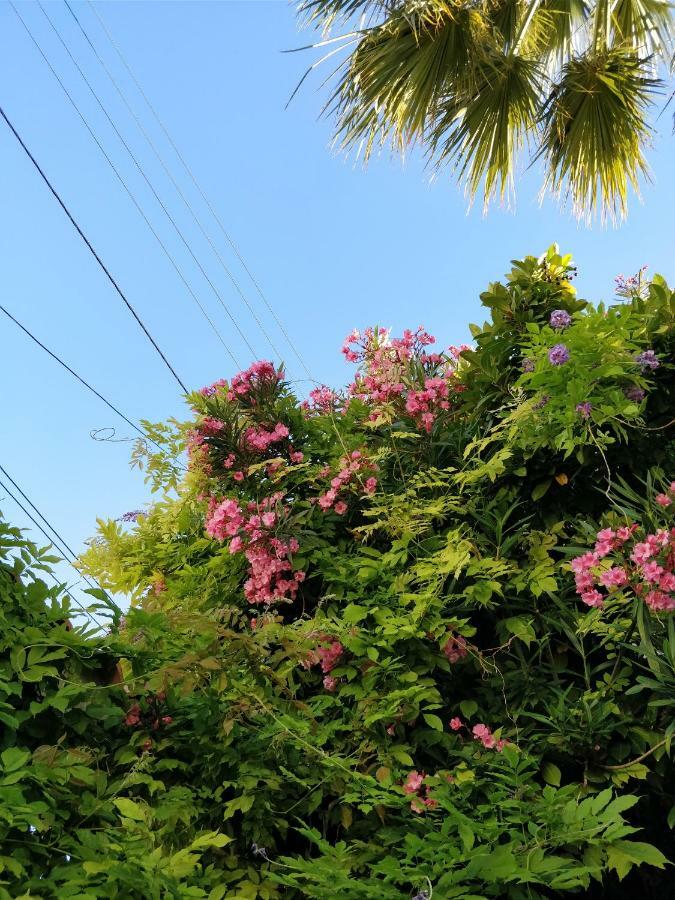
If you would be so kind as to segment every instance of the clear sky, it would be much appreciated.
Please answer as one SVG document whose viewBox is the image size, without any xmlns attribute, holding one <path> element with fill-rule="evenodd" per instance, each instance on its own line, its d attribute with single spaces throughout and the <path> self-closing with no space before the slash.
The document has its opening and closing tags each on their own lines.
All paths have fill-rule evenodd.
<svg viewBox="0 0 675 900">
<path fill-rule="evenodd" d="M 483 319 L 478 296 L 490 280 L 500 277 L 513 257 L 542 252 L 553 240 L 574 253 L 580 270 L 579 291 L 590 299 L 611 299 L 614 275 L 634 272 L 644 263 L 675 281 L 675 172 L 670 110 L 660 116 L 650 158 L 654 176 L 621 228 L 582 227 L 552 202 L 538 203 L 539 172 L 530 170 L 519 181 L 516 209 L 493 208 L 485 218 L 479 204 L 469 213 L 463 193 L 448 176 L 432 181 L 416 153 L 405 162 L 384 155 L 365 170 L 330 152 L 330 122 L 320 118 L 322 75 L 307 81 L 287 111 L 284 104 L 314 55 L 281 52 L 310 42 L 311 34 L 298 33 L 292 5 L 252 2 L 98 2 L 97 8 L 317 380 L 340 385 L 349 377 L 338 350 L 343 336 L 352 328 L 376 323 L 400 329 L 423 324 L 445 344 L 467 340 L 469 322 Z M 184 413 L 179 390 L 7 129 L 0 122 L 2 304 L 130 417 L 157 420 Z M 232 374 L 233 365 L 102 156 L 7 2 L 0 5 L 0 102 L 186 384 L 193 388 Z M 76 550 L 94 533 L 96 516 L 115 517 L 149 500 L 141 474 L 128 468 L 129 443 L 92 441 L 90 431 L 114 425 L 117 438 L 131 437 L 130 430 L 0 314 L 2 401 L 0 462 Z M 247 366 L 250 353 L 96 103 L 37 4 L 20 2 L 18 9 L 238 360 Z M 53 0 L 45 8 L 259 357 L 272 355 L 257 326 L 163 172 L 63 3 Z M 72 3 L 76 13 L 190 200 L 273 340 L 284 353 L 291 378 L 304 377 L 270 317 L 142 101 L 87 3 Z M 28 521 L 0 491 L 0 505 L 6 517 L 23 527 Z"/>
</svg>

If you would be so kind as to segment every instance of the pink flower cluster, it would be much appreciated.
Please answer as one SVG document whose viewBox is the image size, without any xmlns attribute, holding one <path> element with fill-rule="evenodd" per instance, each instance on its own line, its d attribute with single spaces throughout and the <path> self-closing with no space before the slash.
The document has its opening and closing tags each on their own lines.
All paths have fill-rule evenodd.
<svg viewBox="0 0 675 900">
<path fill-rule="evenodd" d="M 209 501 L 206 523 L 206 532 L 216 540 L 223 541 L 230 537 L 230 553 L 244 552 L 249 564 L 249 576 L 244 585 L 244 593 L 250 603 L 268 605 L 278 600 L 294 600 L 300 584 L 306 576 L 303 571 L 293 571 L 289 557 L 299 549 L 298 541 L 294 538 L 284 541 L 275 536 L 272 530 L 278 522 L 277 510 L 281 495 L 277 493 L 265 498 L 260 505 L 250 502 L 245 513 L 237 501 L 227 498 L 219 502 L 213 496 Z"/>
<path fill-rule="evenodd" d="M 473 739 L 479 741 L 487 749 L 495 749 L 500 753 L 508 742 L 503 739 L 496 739 L 489 726 L 482 723 L 478 723 L 472 727 L 471 732 Z M 457 732 L 464 728 L 469 728 L 463 722 L 460 717 L 454 717 L 450 720 L 449 725 L 452 731 Z"/>
<path fill-rule="evenodd" d="M 429 809 L 434 810 L 438 805 L 438 801 L 430 796 L 430 785 L 424 785 L 425 773 L 412 770 L 408 775 L 406 780 L 402 787 L 404 793 L 408 795 L 414 795 L 410 805 L 413 812 L 421 813 Z"/>
<path fill-rule="evenodd" d="M 289 436 L 289 428 L 282 423 L 278 422 L 273 429 L 268 430 L 261 426 L 256 427 L 254 426 L 249 427 L 245 433 L 245 442 L 249 448 L 261 452 L 265 452 L 271 444 L 280 442 Z"/>
<path fill-rule="evenodd" d="M 425 432 L 430 433 L 439 410 L 447 410 L 451 407 L 448 399 L 450 392 L 449 377 L 431 377 L 424 380 L 424 390 L 409 390 L 407 396 L 405 407 L 407 412 L 424 427 Z"/>
<path fill-rule="evenodd" d="M 406 329 L 402 338 L 390 338 L 389 331 L 369 328 L 362 333 L 354 331 L 346 339 L 342 351 L 348 361 L 359 363 L 360 369 L 349 393 L 373 408 L 370 419 L 378 419 L 378 407 L 395 402 L 400 413 L 411 417 L 415 423 L 429 433 L 440 411 L 451 409 L 450 394 L 459 392 L 463 387 L 457 380 L 457 362 L 465 346 L 450 348 L 449 354 L 429 353 L 424 349 L 436 339 L 420 326 L 415 332 Z"/>
<path fill-rule="evenodd" d="M 575 575 L 576 590 L 585 604 L 592 607 L 602 607 L 608 596 L 621 589 L 629 590 L 642 599 L 652 611 L 662 611 L 667 612 L 675 610 L 675 528 L 658 530 L 652 534 L 646 534 L 643 540 L 634 540 L 639 526 L 635 523 L 614 530 L 607 528 L 598 532 L 594 549 L 572 560 L 571 567 Z M 604 588 L 608 593 L 603 593 L 599 588 Z M 670 489 L 674 493 L 675 483 Z"/>
<path fill-rule="evenodd" d="M 377 478 L 371 475 L 364 479 L 363 475 L 375 470 L 376 466 L 371 462 L 359 451 L 355 450 L 347 457 L 343 457 L 340 461 L 340 468 L 337 475 L 331 479 L 330 488 L 318 497 L 316 501 L 322 510 L 326 511 L 332 508 L 339 516 L 347 512 L 348 507 L 340 492 L 345 490 L 350 485 L 357 481 L 364 494 L 373 494 L 377 487 Z"/>
<path fill-rule="evenodd" d="M 467 642 L 462 636 L 455 636 L 452 632 L 443 647 L 443 652 L 449 662 L 453 664 L 458 662 L 466 657 L 468 653 Z"/>
<path fill-rule="evenodd" d="M 302 403 L 302 408 L 309 411 L 327 412 L 335 408 L 340 398 L 338 394 L 327 386 L 323 385 L 310 391 L 309 395 L 309 399 Z"/>
<path fill-rule="evenodd" d="M 223 379 L 220 379 L 212 384 L 201 388 L 199 391 L 200 395 L 208 397 L 213 395 L 221 388 L 227 386 L 227 382 Z"/>
<path fill-rule="evenodd" d="M 258 389 L 263 388 L 275 388 L 283 380 L 284 374 L 283 367 L 276 368 L 273 363 L 263 360 L 255 362 L 247 369 L 233 376 L 227 396 L 230 401 L 247 397 Z"/>
<path fill-rule="evenodd" d="M 344 653 L 344 647 L 339 641 L 329 635 L 323 635 L 319 638 L 323 644 L 327 644 L 327 646 L 320 645 L 307 653 L 306 657 L 302 664 L 305 668 L 310 668 L 315 665 L 320 665 L 321 670 L 324 674 L 323 683 L 324 688 L 330 692 L 335 692 L 339 680 L 329 674 L 339 663 Z"/>
</svg>

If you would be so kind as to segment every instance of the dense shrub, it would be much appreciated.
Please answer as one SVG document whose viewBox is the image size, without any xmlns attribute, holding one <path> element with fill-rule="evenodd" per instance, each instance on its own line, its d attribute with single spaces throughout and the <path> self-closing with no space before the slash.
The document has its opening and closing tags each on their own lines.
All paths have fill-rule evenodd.
<svg viewBox="0 0 675 900">
<path fill-rule="evenodd" d="M 511 898 L 664 896 L 675 803 L 670 743 L 675 724 L 674 544 L 675 474 L 673 353 L 675 298 L 662 279 L 621 281 L 616 304 L 595 307 L 576 298 L 571 261 L 553 248 L 539 260 L 528 256 L 482 296 L 491 321 L 472 329 L 473 345 L 440 352 L 423 328 L 395 339 L 378 328 L 350 335 L 342 351 L 357 367 L 354 383 L 342 394 L 321 385 L 301 403 L 274 364 L 264 362 L 190 396 L 193 420 L 152 430 L 165 453 L 135 453 L 161 497 L 149 510 L 102 524 L 82 563 L 107 591 L 130 595 L 133 605 L 123 619 L 113 610 L 109 635 L 66 629 L 67 605 L 17 562 L 3 568 L 0 673 L 4 681 L 0 832 L 3 896 L 315 898 Z"/>
</svg>

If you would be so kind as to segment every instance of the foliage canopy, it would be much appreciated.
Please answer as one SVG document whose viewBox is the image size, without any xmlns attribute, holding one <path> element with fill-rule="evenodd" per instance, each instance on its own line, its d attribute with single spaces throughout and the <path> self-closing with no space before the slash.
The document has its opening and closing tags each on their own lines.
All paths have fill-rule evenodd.
<svg viewBox="0 0 675 900">
<path fill-rule="evenodd" d="M 675 821 L 675 782 L 670 758 L 675 719 L 675 606 L 673 383 L 675 295 L 660 277 L 622 280 L 614 304 L 594 306 L 576 297 L 571 259 L 552 248 L 540 258 L 526 257 L 481 296 L 490 320 L 473 328 L 473 345 L 437 352 L 423 329 L 394 338 L 380 328 L 350 335 L 343 351 L 359 368 L 346 394 L 318 386 L 302 404 L 273 364 L 260 362 L 231 379 L 191 394 L 192 421 L 149 430 L 167 453 L 137 452 L 160 496 L 151 509 L 102 523 L 81 564 L 107 591 L 132 596 L 127 615 L 113 611 L 107 634 L 75 623 L 67 594 L 46 584 L 42 572 L 51 560 L 13 529 L 0 527 L 0 897 L 391 898 L 473 898 L 628 897 L 663 890 Z M 183 475 L 172 453 L 187 445 L 189 470 Z"/>
</svg>

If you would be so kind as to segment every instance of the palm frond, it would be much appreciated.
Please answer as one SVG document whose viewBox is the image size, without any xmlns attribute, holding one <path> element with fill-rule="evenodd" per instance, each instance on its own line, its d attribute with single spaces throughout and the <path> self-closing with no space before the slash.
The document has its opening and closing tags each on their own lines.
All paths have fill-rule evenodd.
<svg viewBox="0 0 675 900">
<path fill-rule="evenodd" d="M 402 6 L 405 0 L 302 0 L 298 4 L 298 13 L 302 21 L 309 25 L 320 26 L 324 33 L 329 31 L 336 23 L 345 22 L 358 15 L 364 15 L 371 26 L 378 17 L 391 15 L 398 7 Z"/>
<path fill-rule="evenodd" d="M 648 172 L 643 150 L 651 132 L 645 117 L 653 95 L 662 83 L 646 74 L 648 63 L 629 50 L 614 48 L 598 52 L 592 51 L 568 61 L 548 100 L 543 113 L 543 139 L 538 156 L 544 157 L 549 167 L 545 187 L 570 197 L 576 213 L 580 215 L 600 207 L 613 218 L 622 217 L 626 214 L 629 184 L 637 191 L 639 176 Z"/>
<path fill-rule="evenodd" d="M 612 19 L 615 31 L 615 39 L 617 43 L 624 43 L 635 48 L 641 48 L 646 54 L 657 54 L 666 59 L 672 49 L 672 4 L 663 0 L 617 0 L 612 11 Z"/>
<path fill-rule="evenodd" d="M 358 144 L 364 146 L 366 159 L 375 147 L 390 141 L 398 150 L 422 136 L 428 123 L 437 115 L 440 103 L 455 92 L 455 82 L 464 77 L 475 53 L 475 38 L 473 24 L 476 14 L 466 9 L 435 1 L 418 4 L 416 15 L 398 15 L 368 32 L 359 42 L 327 107 L 336 114 L 338 123 L 335 135 L 343 150 Z"/>
<path fill-rule="evenodd" d="M 473 90 L 464 97 L 452 98 L 436 121 L 430 139 L 430 150 L 436 157 L 437 166 L 452 161 L 461 180 L 465 180 L 470 196 L 476 196 L 482 183 L 486 205 L 497 191 L 502 198 L 511 192 L 516 155 L 529 135 L 536 127 L 542 100 L 542 88 L 546 78 L 538 61 L 515 54 L 506 54 L 493 49 L 487 52 L 478 67 L 474 63 L 472 75 Z"/>
</svg>

